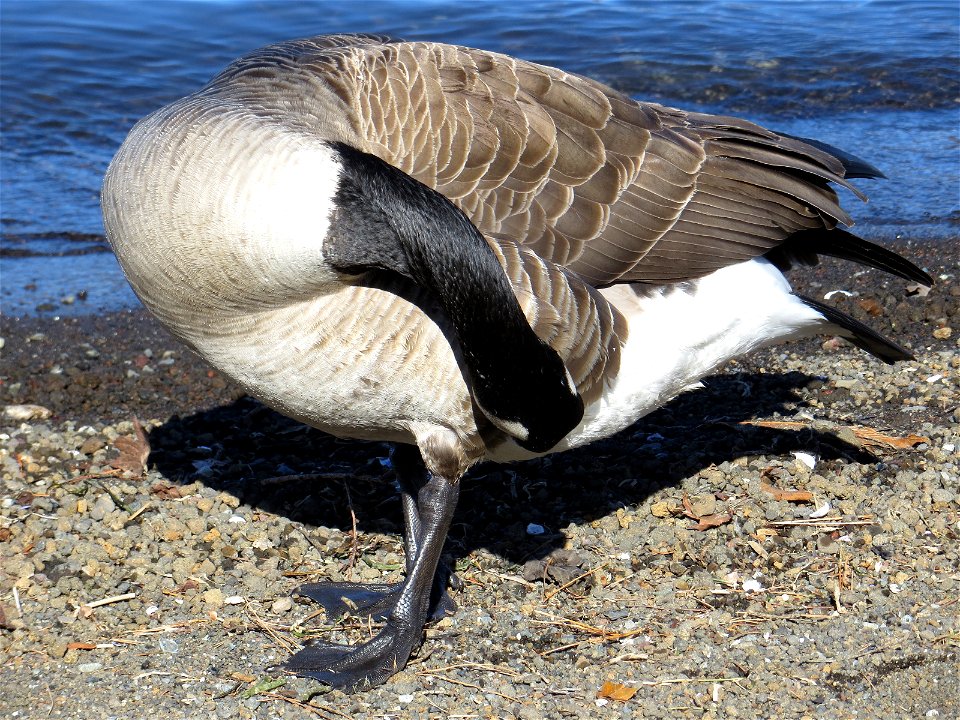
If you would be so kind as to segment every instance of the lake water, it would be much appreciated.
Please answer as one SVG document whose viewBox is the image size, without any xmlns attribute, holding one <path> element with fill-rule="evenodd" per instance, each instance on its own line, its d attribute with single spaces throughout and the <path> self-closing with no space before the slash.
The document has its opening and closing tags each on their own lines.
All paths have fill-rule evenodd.
<svg viewBox="0 0 960 720">
<path fill-rule="evenodd" d="M 788 133 L 818 138 L 866 158 L 885 172 L 889 180 L 861 182 L 871 199 L 866 206 L 847 196 L 861 235 L 878 239 L 901 235 L 929 242 L 955 242 L 960 234 L 960 10 L 956 1 L 890 0 L 647 1 L 473 0 L 466 2 L 146 2 L 3 0 L 0 18 L 2 152 L 0 156 L 0 311 L 11 314 L 64 314 L 130 307 L 136 304 L 103 240 L 98 200 L 101 177 L 129 128 L 143 115 L 198 88 L 233 58 L 272 41 L 331 32 L 377 32 L 407 39 L 432 39 L 492 49 L 589 75 L 639 98 L 692 109 L 741 115 Z"/>
</svg>

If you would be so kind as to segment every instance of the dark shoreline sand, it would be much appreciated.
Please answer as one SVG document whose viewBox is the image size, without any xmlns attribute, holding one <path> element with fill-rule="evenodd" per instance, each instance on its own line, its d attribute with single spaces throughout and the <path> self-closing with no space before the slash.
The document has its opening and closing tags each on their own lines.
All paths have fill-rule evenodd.
<svg viewBox="0 0 960 720">
<path fill-rule="evenodd" d="M 917 353 L 917 361 L 886 367 L 847 345 L 812 341 L 774 349 L 727 367 L 693 392 L 619 436 L 582 450 L 514 467 L 482 466 L 469 476 L 447 548 L 466 586 L 454 595 L 462 609 L 432 629 L 415 662 L 384 686 L 352 697 L 335 692 L 307 699 L 316 684 L 292 678 L 271 691 L 244 697 L 254 677 L 283 677 L 264 668 L 286 657 L 298 638 L 289 631 L 313 610 L 287 599 L 296 584 L 324 577 L 396 580 L 401 562 L 399 510 L 380 443 L 341 442 L 288 420 L 242 396 L 140 311 L 59 320 L 2 318 L 1 406 L 42 405 L 50 417 L 0 418 L 0 713 L 11 718 L 381 717 L 811 717 L 960 717 L 960 408 L 960 242 L 896 247 L 938 278 L 929 296 L 908 296 L 902 281 L 836 261 L 792 273 L 797 289 L 816 298 L 835 288 L 858 294 L 835 302 Z M 637 690 L 631 699 L 599 702 L 596 694 L 607 680 Z M 923 436 L 900 446 L 864 444 L 861 426 L 891 437 Z M 133 419 L 145 426 L 150 450 L 146 473 L 138 471 L 143 450 Z M 773 489 L 809 491 L 810 501 L 793 502 Z M 341 637 L 358 638 L 364 630 L 349 623 Z M 741 421 L 795 423 L 780 427 L 745 425 Z M 322 628 L 323 616 L 303 623 L 308 631 Z"/>
</svg>

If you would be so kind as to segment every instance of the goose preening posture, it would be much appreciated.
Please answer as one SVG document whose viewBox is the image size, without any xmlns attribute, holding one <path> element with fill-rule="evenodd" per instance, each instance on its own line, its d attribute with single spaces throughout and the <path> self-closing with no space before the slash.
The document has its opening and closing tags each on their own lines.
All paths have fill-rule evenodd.
<svg viewBox="0 0 960 720">
<path fill-rule="evenodd" d="M 315 642 L 286 662 L 286 669 L 350 690 L 382 682 L 405 665 L 428 619 L 453 607 L 445 588 L 449 574 L 439 561 L 465 471 L 480 460 L 512 461 L 573 448 L 620 431 L 679 394 L 730 358 L 773 343 L 820 333 L 839 334 L 887 363 L 909 358 L 909 352 L 835 309 L 792 293 L 782 271 L 828 253 L 929 286 L 931 278 L 911 262 L 837 227 L 851 224 L 830 183 L 858 192 L 848 179 L 880 175 L 871 165 L 825 144 L 775 133 L 748 122 L 639 102 L 590 79 L 491 52 L 441 44 L 341 34 L 288 42 L 261 49 L 234 62 L 205 87 L 143 119 L 134 127 L 108 169 L 101 198 L 107 236 L 137 296 L 171 331 L 249 393 L 280 412 L 338 436 L 389 441 L 417 448 L 395 454 L 405 520 L 406 580 L 398 585 L 311 584 L 299 589 L 335 615 L 350 608 L 385 620 L 379 634 L 357 647 Z"/>
</svg>

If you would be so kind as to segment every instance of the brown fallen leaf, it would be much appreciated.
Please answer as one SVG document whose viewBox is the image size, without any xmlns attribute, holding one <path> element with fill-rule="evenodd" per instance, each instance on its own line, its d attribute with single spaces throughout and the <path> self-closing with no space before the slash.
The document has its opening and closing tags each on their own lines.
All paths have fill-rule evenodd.
<svg viewBox="0 0 960 720">
<path fill-rule="evenodd" d="M 663 518 L 669 517 L 671 513 L 669 505 L 666 501 L 660 501 L 652 504 L 650 510 L 651 513 L 654 517 Z"/>
<path fill-rule="evenodd" d="M 523 566 L 522 577 L 529 582 L 552 580 L 559 584 L 563 584 L 569 582 L 578 576 L 582 575 L 585 560 L 573 550 L 559 549 L 538 560 L 532 559 Z"/>
<path fill-rule="evenodd" d="M 761 481 L 760 486 L 761 490 L 773 496 L 775 500 L 780 501 L 796 502 L 800 503 L 813 501 L 813 495 L 810 491 L 792 490 L 784 490 Z"/>
<path fill-rule="evenodd" d="M 162 483 L 156 483 L 149 490 L 150 494 L 164 500 L 172 500 L 181 498 L 182 494 L 180 488 Z"/>
<path fill-rule="evenodd" d="M 118 437 L 113 444 L 119 452 L 119 456 L 110 462 L 111 467 L 130 472 L 136 475 L 142 475 L 146 468 L 146 462 L 151 450 L 146 434 L 138 420 L 134 419 L 135 435 Z"/>
<path fill-rule="evenodd" d="M 597 698 L 608 699 L 624 702 L 628 701 L 637 693 L 638 689 L 606 681 L 596 695 Z"/>
<path fill-rule="evenodd" d="M 905 437 L 897 437 L 888 435 L 868 427 L 860 426 L 853 426 L 852 429 L 855 435 L 866 445 L 877 447 L 884 447 L 905 450 L 913 449 L 917 445 L 930 442 L 929 438 L 912 434 Z"/>
<path fill-rule="evenodd" d="M 838 426 L 836 430 L 849 430 L 861 442 L 874 448 L 888 448 L 904 450 L 913 448 L 918 444 L 930 442 L 929 438 L 912 434 L 905 437 L 891 436 L 868 427 L 862 426 Z M 811 427 L 808 423 L 793 421 L 780 421 L 748 420 L 738 424 L 775 429 L 790 430 L 804 429 Z"/>
<path fill-rule="evenodd" d="M 761 543 L 754 540 L 749 540 L 748 544 L 761 558 L 765 559 L 769 559 L 769 553 L 762 547 Z"/>
<path fill-rule="evenodd" d="M 858 301 L 858 305 L 872 316 L 877 317 L 881 316 L 883 313 L 883 308 L 876 299 L 867 297 L 869 298 L 864 298 Z"/>
<path fill-rule="evenodd" d="M 708 529 L 726 524 L 732 521 L 732 516 L 728 513 L 716 513 L 718 514 L 705 515 L 698 518 L 698 523 L 689 529 L 703 531 Z"/>
</svg>

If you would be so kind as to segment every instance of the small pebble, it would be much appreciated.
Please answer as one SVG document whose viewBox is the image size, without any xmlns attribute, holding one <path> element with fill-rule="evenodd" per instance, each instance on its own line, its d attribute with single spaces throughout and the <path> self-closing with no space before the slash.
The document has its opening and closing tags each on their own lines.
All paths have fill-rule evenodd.
<svg viewBox="0 0 960 720">
<path fill-rule="evenodd" d="M 292 598 L 288 597 L 285 597 L 276 599 L 271 605 L 271 611 L 275 614 L 282 614 L 288 612 L 292 609 L 294 604 Z"/>
<path fill-rule="evenodd" d="M 38 405 L 31 405 L 8 405 L 4 407 L 3 413 L 7 418 L 17 421 L 26 421 L 49 418 L 52 414 L 51 410 L 45 407 Z"/>
</svg>

